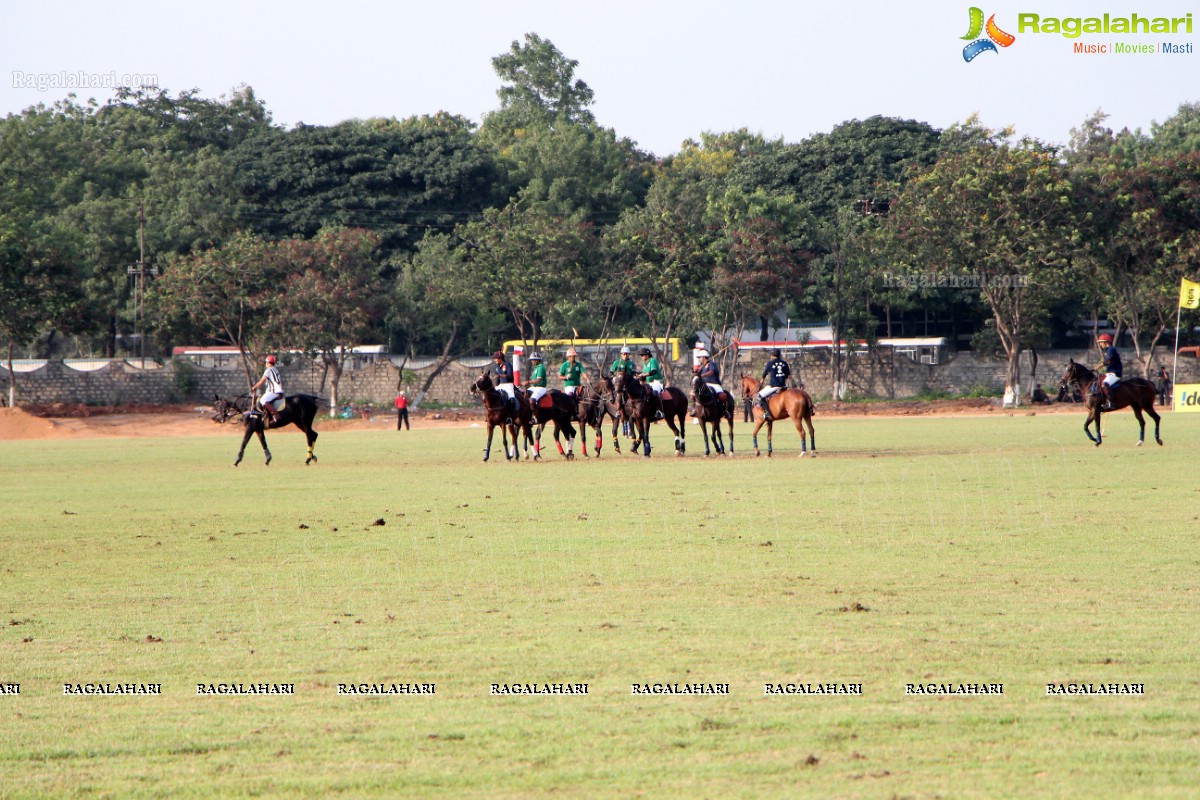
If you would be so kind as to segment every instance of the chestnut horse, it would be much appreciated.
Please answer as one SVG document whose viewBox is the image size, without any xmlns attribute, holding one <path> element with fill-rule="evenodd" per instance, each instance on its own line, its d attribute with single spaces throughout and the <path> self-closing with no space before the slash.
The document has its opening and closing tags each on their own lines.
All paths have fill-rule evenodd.
<svg viewBox="0 0 1200 800">
<path fill-rule="evenodd" d="M 643 379 L 630 377 L 630 373 L 620 372 L 614 377 L 614 386 L 619 396 L 626 397 L 625 404 L 630 417 L 634 442 L 632 450 L 635 454 L 640 446 L 645 457 L 651 457 L 651 446 L 649 440 L 650 425 L 654 422 L 655 406 L 652 390 Z M 685 452 L 685 418 L 687 406 L 687 399 L 683 392 L 675 387 L 664 387 L 660 395 L 663 417 L 675 435 L 675 451 L 681 457 Z"/>
<path fill-rule="evenodd" d="M 755 456 L 761 456 L 757 438 L 758 433 L 763 424 L 767 424 L 768 458 L 773 454 L 773 421 L 789 418 L 793 420 L 795 427 L 801 438 L 802 449 L 799 457 L 804 457 L 808 451 L 807 440 L 803 425 L 807 425 L 808 435 L 812 442 L 812 456 L 817 455 L 812 417 L 815 407 L 814 402 L 805 390 L 792 388 L 781 389 L 770 396 L 767 401 L 771 416 L 770 420 L 765 420 L 757 406 L 757 394 L 762 388 L 763 380 L 743 374 L 741 380 L 743 397 L 755 402 L 757 419 L 752 435 Z"/>
<path fill-rule="evenodd" d="M 254 405 L 243 411 L 250 403 L 244 405 L 238 400 L 228 400 L 217 397 L 214 406 L 214 421 L 222 422 L 227 418 L 241 412 L 244 429 L 243 439 L 233 466 L 238 466 L 243 459 L 245 448 L 252 435 L 257 435 L 265 456 L 265 465 L 270 466 L 272 455 L 265 440 L 265 430 L 279 428 L 294 424 L 307 435 L 307 452 L 306 465 L 318 461 L 313 451 L 318 435 L 312 426 L 321 402 L 318 397 L 306 394 L 287 395 L 282 409 L 275 412 L 275 419 L 267 425 L 264 419 L 264 413 Z"/>
<path fill-rule="evenodd" d="M 1085 434 L 1098 446 L 1102 445 L 1101 414 L 1127 407 L 1131 407 L 1139 424 L 1139 439 L 1136 446 L 1143 446 L 1145 430 L 1145 420 L 1142 412 L 1148 413 L 1155 423 L 1155 439 L 1159 446 L 1163 444 L 1160 435 L 1160 416 L 1153 408 L 1158 389 L 1151 381 L 1138 377 L 1121 380 L 1109 390 L 1112 402 L 1112 409 L 1104 409 L 1098 382 L 1101 377 L 1085 366 L 1071 359 L 1061 380 L 1061 385 L 1067 387 L 1078 386 L 1083 393 L 1085 406 L 1088 413 L 1084 426 Z M 1092 435 L 1090 428 L 1095 421 L 1096 435 Z"/>
<path fill-rule="evenodd" d="M 472 384 L 471 393 L 480 395 L 483 401 L 488 429 L 483 461 L 488 462 L 495 428 L 500 427 L 502 431 L 502 442 L 507 460 L 520 460 L 519 448 L 518 429 L 523 432 L 527 443 L 534 439 L 531 426 L 532 414 L 528 404 L 518 393 L 518 409 L 515 413 L 509 404 L 507 395 L 495 388 L 490 372 L 485 371 Z M 512 438 L 511 449 L 508 443 L 510 433 Z"/>
<path fill-rule="evenodd" d="M 705 457 L 710 456 L 708 426 L 711 422 L 713 428 L 712 437 L 713 447 L 718 455 L 725 455 L 726 453 L 720 427 L 722 419 L 727 421 L 729 432 L 729 442 L 728 455 L 734 455 L 734 418 L 735 402 L 731 392 L 725 391 L 722 397 L 718 397 L 714 390 L 697 374 L 693 379 L 692 396 L 696 403 L 697 418 L 699 419 L 705 446 Z"/>
</svg>

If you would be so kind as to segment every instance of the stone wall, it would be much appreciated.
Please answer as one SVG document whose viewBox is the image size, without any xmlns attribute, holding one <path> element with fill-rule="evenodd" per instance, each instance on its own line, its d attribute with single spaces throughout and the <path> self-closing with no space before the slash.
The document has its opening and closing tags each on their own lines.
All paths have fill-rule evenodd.
<svg viewBox="0 0 1200 800">
<path fill-rule="evenodd" d="M 145 370 L 128 361 L 115 360 L 91 370 L 76 369 L 61 361 L 50 361 L 30 372 L 16 372 L 18 404 L 35 404 L 61 402 L 102 405 L 188 403 L 210 403 L 215 395 L 227 397 L 246 393 L 248 386 L 240 367 L 203 367 L 171 361 Z M 853 356 L 848 387 L 854 397 L 901 399 L 932 393 L 956 395 L 973 392 L 1003 394 L 1005 361 L 980 357 L 971 352 L 949 353 L 940 365 L 924 365 L 888 350 Z M 390 409 L 401 378 L 401 370 L 388 360 L 344 373 L 339 385 L 339 401 Z M 452 362 L 436 377 L 422 401 L 429 404 L 468 405 L 475 403 L 469 392 L 470 384 L 483 368 L 486 358 Z M 1022 391 L 1026 398 L 1036 382 L 1041 382 L 1052 395 L 1069 358 L 1091 365 L 1097 357 L 1095 351 L 1048 351 L 1040 354 L 1035 378 L 1027 353 L 1022 356 Z M 287 392 L 309 392 L 329 397 L 329 389 L 321 363 L 304 360 L 281 367 Z M 811 352 L 792 360 L 793 373 L 817 397 L 830 395 L 829 353 Z M 760 374 L 766 358 L 760 354 L 738 360 L 726 374 L 726 385 L 735 387 L 739 373 Z M 1178 383 L 1200 383 L 1200 362 L 1192 356 L 1179 357 Z M 424 382 L 433 366 L 406 370 L 410 397 Z M 8 369 L 0 368 L 0 391 L 6 403 L 9 383 Z M 687 366 L 676 368 L 676 382 L 687 382 Z M 1172 358 L 1170 352 L 1160 357 L 1170 370 Z"/>
</svg>

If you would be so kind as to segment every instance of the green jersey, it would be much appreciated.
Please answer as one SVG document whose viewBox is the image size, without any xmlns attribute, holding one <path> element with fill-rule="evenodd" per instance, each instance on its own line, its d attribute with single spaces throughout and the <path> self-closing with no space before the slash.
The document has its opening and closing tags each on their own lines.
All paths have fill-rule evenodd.
<svg viewBox="0 0 1200 800">
<path fill-rule="evenodd" d="M 529 380 L 530 385 L 534 387 L 547 387 L 547 372 L 544 364 L 538 362 L 532 369 L 530 373 Z"/>
<path fill-rule="evenodd" d="M 578 362 L 573 363 L 567 360 L 560 368 L 560 374 L 564 379 L 564 386 L 571 387 L 577 387 L 581 386 L 582 380 L 583 366 Z"/>
<path fill-rule="evenodd" d="M 642 374 L 647 381 L 657 381 L 662 382 L 664 378 L 657 358 L 651 357 L 644 365 L 642 369 Z"/>
<path fill-rule="evenodd" d="M 631 374 L 635 373 L 637 369 L 632 359 L 622 358 L 618 358 L 610 368 L 610 372 L 615 375 L 621 372 L 625 372 Z"/>
</svg>

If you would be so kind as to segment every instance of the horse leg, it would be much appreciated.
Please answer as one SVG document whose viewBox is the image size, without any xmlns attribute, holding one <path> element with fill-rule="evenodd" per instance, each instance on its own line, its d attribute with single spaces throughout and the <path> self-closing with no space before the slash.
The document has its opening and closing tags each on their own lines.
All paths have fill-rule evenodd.
<svg viewBox="0 0 1200 800">
<path fill-rule="evenodd" d="M 752 440 L 755 456 L 760 458 L 761 454 L 758 442 L 758 433 L 765 423 L 766 425 L 766 420 L 760 416 L 757 420 L 753 431 L 752 432 Z"/>
<path fill-rule="evenodd" d="M 817 454 L 817 447 L 815 441 L 815 431 L 812 424 L 811 417 L 811 409 L 804 416 L 805 423 L 806 422 L 811 442 L 811 451 L 814 458 Z"/>
<path fill-rule="evenodd" d="M 240 464 L 243 459 L 245 447 L 253 434 L 254 430 L 250 424 L 246 424 L 245 429 L 244 436 L 235 461 L 233 465 L 235 468 Z"/>
<path fill-rule="evenodd" d="M 1100 421 L 1101 413 L 1097 407 L 1092 408 L 1085 420 L 1084 429 L 1087 436 L 1097 446 L 1101 446 L 1101 441 L 1100 437 L 1101 431 Z M 1090 427 L 1095 420 L 1096 430 L 1096 436 L 1093 436 Z"/>
<path fill-rule="evenodd" d="M 800 416 L 796 415 L 793 419 L 795 427 L 801 438 L 802 446 L 800 457 L 803 458 L 807 453 L 807 440 L 805 431 L 803 425 L 803 421 Z M 814 452 L 815 450 L 815 440 L 814 442 Z"/>
<path fill-rule="evenodd" d="M 1141 407 L 1137 404 L 1132 404 L 1131 407 L 1139 424 L 1139 439 L 1135 446 L 1140 448 L 1144 443 L 1145 421 Z"/>
<path fill-rule="evenodd" d="M 1163 443 L 1160 436 L 1160 425 L 1161 417 L 1154 409 L 1152 405 L 1146 407 L 1145 412 L 1151 416 L 1155 423 L 1155 439 L 1158 445 L 1162 445 Z"/>
<path fill-rule="evenodd" d="M 307 439 L 307 457 L 305 464 L 307 465 L 318 460 L 314 453 L 314 449 L 315 443 L 318 437 L 318 433 L 311 428 L 311 421 L 305 431 Z"/>
<path fill-rule="evenodd" d="M 263 429 L 258 429 L 256 432 L 263 450 L 265 458 L 265 466 L 269 466 L 272 460 L 272 455 L 267 445 L 265 437 L 265 433 Z"/>
<path fill-rule="evenodd" d="M 641 418 L 638 423 L 639 431 L 644 457 L 649 458 L 651 455 L 651 444 L 649 440 L 649 434 L 651 427 L 651 421 L 645 418 Z"/>
</svg>

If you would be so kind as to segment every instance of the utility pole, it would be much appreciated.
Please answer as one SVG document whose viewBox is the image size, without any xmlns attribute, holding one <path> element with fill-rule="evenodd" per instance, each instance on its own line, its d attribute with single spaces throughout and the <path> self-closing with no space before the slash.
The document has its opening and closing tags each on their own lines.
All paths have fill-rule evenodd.
<svg viewBox="0 0 1200 800">
<path fill-rule="evenodd" d="M 137 265 L 127 268 L 127 273 L 137 276 L 135 292 L 135 317 L 134 334 L 138 338 L 141 369 L 145 368 L 145 340 L 144 323 L 144 297 L 147 273 L 145 257 L 145 220 L 144 205 L 139 202 L 138 213 L 139 229 L 138 233 L 139 247 L 139 260 Z M 156 268 L 151 268 L 151 274 L 157 274 Z"/>
</svg>

